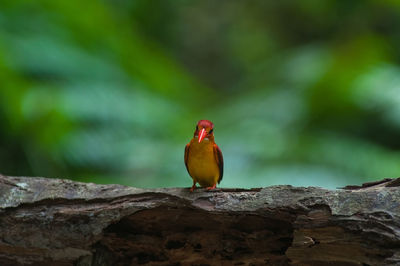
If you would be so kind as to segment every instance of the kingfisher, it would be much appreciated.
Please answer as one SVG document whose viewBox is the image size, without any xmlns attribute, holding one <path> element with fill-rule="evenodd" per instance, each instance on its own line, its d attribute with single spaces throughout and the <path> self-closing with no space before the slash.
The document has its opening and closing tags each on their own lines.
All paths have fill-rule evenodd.
<svg viewBox="0 0 400 266">
<path fill-rule="evenodd" d="M 214 124 L 208 120 L 200 120 L 196 126 L 193 138 L 185 147 L 184 161 L 188 172 L 193 180 L 193 184 L 190 190 L 192 193 L 196 187 L 196 183 L 199 183 L 201 187 L 205 187 L 208 191 L 216 188 L 217 183 L 219 184 L 223 177 L 223 156 L 220 149 L 214 140 Z"/>
</svg>

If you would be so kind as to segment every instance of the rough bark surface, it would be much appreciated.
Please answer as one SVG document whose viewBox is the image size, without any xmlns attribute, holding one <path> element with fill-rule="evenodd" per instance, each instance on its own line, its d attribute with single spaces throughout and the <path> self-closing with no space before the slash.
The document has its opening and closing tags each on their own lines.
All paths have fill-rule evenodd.
<svg viewBox="0 0 400 266">
<path fill-rule="evenodd" d="M 399 179 L 389 179 L 358 187 L 354 186 L 338 190 L 329 190 L 312 187 L 275 186 L 258 189 L 224 189 L 211 192 L 200 189 L 190 193 L 188 188 L 142 189 L 117 185 L 100 185 L 56 179 L 0 176 L 0 265 L 135 265 L 139 264 L 160 265 L 391 265 L 400 265 L 400 198 Z"/>
</svg>

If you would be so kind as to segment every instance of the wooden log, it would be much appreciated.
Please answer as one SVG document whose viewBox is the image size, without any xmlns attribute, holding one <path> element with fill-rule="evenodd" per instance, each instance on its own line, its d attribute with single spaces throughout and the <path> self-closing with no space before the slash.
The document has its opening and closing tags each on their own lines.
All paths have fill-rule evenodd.
<svg viewBox="0 0 400 266">
<path fill-rule="evenodd" d="M 142 189 L 117 185 L 101 185 L 46 178 L 0 176 L 0 265 L 136 265 L 140 264 L 159 265 L 400 265 L 400 179 L 388 179 L 358 187 L 333 190 L 311 187 L 276 186 L 254 189 L 218 189 L 211 192 L 199 189 L 192 193 L 186 188 Z"/>
</svg>

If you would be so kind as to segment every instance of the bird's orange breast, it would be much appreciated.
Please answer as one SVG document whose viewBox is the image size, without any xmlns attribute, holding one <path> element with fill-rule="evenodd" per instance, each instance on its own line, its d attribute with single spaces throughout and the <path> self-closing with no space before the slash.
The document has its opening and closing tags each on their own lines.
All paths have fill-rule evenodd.
<svg viewBox="0 0 400 266">
<path fill-rule="evenodd" d="M 199 144 L 196 140 L 192 140 L 189 145 L 190 147 L 188 157 L 188 169 L 191 177 L 203 187 L 208 187 L 212 186 L 217 183 L 220 175 L 219 168 L 215 156 L 213 147 L 213 143 L 207 139 L 205 139 Z"/>
</svg>

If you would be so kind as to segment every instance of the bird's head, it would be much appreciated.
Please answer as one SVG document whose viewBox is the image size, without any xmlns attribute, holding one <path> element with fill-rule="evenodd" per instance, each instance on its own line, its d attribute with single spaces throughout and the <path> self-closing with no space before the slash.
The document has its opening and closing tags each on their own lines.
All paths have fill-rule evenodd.
<svg viewBox="0 0 400 266">
<path fill-rule="evenodd" d="M 208 120 L 201 120 L 197 123 L 194 135 L 195 138 L 198 137 L 198 141 L 199 143 L 203 141 L 203 139 L 207 138 L 211 140 L 215 139 L 214 138 L 213 128 L 214 126 L 212 122 Z"/>
</svg>

